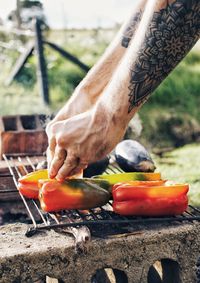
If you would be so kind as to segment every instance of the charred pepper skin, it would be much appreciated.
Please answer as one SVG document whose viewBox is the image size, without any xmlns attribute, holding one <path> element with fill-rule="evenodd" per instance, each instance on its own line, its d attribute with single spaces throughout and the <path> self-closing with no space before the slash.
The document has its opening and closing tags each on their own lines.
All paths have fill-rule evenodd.
<svg viewBox="0 0 200 283">
<path fill-rule="evenodd" d="M 110 193 L 96 184 L 81 180 L 72 179 L 61 183 L 55 180 L 44 182 L 40 191 L 39 196 L 41 207 L 45 212 L 51 212 L 58 211 L 66 209 L 88 209 L 93 208 L 104 205 L 109 201 L 110 197 Z"/>
<path fill-rule="evenodd" d="M 42 182 L 52 181 L 50 180 L 52 179 L 48 179 L 48 173 L 47 169 L 42 169 L 44 170 L 40 170 L 32 172 L 18 179 L 18 189 L 22 195 L 23 195 L 28 198 L 34 199 L 38 199 L 39 195 L 39 190 L 41 186 Z M 78 178 L 76 178 L 77 181 L 82 182 L 90 182 L 91 184 L 98 185 L 104 189 L 111 193 L 111 189 L 112 189 L 108 181 L 100 179 L 79 178 Z M 72 179 L 73 178 L 71 176 L 70 179 Z M 74 175 L 73 179 L 75 179 Z"/>
</svg>

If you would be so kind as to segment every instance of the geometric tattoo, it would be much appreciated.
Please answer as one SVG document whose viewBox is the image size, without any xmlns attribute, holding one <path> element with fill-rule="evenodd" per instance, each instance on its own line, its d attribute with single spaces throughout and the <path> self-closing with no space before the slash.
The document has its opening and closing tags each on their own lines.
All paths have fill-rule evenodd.
<svg viewBox="0 0 200 283">
<path fill-rule="evenodd" d="M 137 12 L 131 20 L 124 32 L 121 44 L 123 47 L 127 48 L 137 28 L 137 24 L 140 22 L 142 14 L 142 12 Z"/>
<path fill-rule="evenodd" d="M 166 8 L 154 13 L 150 24 L 146 32 L 144 43 L 137 55 L 137 58 L 130 71 L 129 98 L 129 106 L 128 113 L 130 113 L 133 108 L 140 105 L 146 101 L 148 97 L 186 55 L 200 37 L 200 0 L 177 0 L 171 4 L 167 4 Z M 127 45 L 131 38 L 125 34 L 126 41 L 123 39 L 123 46 Z"/>
</svg>

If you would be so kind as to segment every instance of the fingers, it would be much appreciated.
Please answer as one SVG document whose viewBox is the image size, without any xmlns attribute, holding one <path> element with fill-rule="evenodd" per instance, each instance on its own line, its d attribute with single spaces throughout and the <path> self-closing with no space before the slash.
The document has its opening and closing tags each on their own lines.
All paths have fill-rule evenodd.
<svg viewBox="0 0 200 283">
<path fill-rule="evenodd" d="M 47 156 L 48 168 L 49 168 L 53 158 L 54 158 L 56 144 L 56 140 L 53 138 L 51 139 L 50 139 L 49 143 L 49 147 L 47 149 Z"/>
<path fill-rule="evenodd" d="M 66 152 L 66 151 L 57 145 L 56 145 L 55 149 L 55 153 L 49 166 L 49 177 L 51 178 L 55 178 L 59 170 L 63 165 L 65 161 L 67 153 Z"/>
<path fill-rule="evenodd" d="M 83 169 L 87 167 L 87 162 L 82 162 L 81 163 L 80 158 L 76 157 L 74 154 L 69 152 L 67 155 L 66 160 L 65 159 L 64 163 L 61 168 L 60 168 L 56 177 L 59 181 L 63 181 L 67 176 L 70 176 L 74 174 L 75 172 L 78 173 Z"/>
</svg>

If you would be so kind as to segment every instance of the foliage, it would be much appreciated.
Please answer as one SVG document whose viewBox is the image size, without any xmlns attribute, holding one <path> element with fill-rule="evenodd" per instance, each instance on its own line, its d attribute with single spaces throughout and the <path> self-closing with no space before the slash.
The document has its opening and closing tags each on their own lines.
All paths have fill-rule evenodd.
<svg viewBox="0 0 200 283">
<path fill-rule="evenodd" d="M 45 49 L 45 54 L 48 72 L 48 78 L 49 84 L 51 105 L 48 107 L 44 106 L 40 97 L 39 91 L 39 87 L 37 83 L 37 77 L 36 73 L 37 69 L 37 61 L 35 56 L 31 57 L 15 81 L 9 86 L 5 86 L 5 82 L 15 63 L 19 55 L 18 51 L 8 50 L 4 49 L 0 58 L 0 62 L 4 65 L 3 71 L 0 75 L 0 89 L 1 93 L 0 100 L 0 111 L 1 115 L 10 114 L 26 113 L 49 112 L 57 110 L 64 104 L 73 92 L 74 89 L 85 75 L 85 72 L 81 70 L 76 66 L 65 59 L 55 51 L 46 46 Z M 106 47 L 113 36 L 115 32 L 111 30 L 94 30 L 90 31 L 86 30 L 80 31 L 71 30 L 67 31 L 45 31 L 45 38 L 57 44 L 65 49 L 72 54 L 76 56 L 83 62 L 89 66 L 92 66 L 103 52 Z M 13 40 L 11 35 L 6 41 Z M 26 41 L 22 44 L 26 45 Z"/>
<path fill-rule="evenodd" d="M 200 82 L 199 78 L 200 72 L 200 52 L 196 50 L 189 53 L 187 56 L 159 87 L 151 97 L 147 103 L 141 108 L 140 113 L 143 123 L 144 130 L 142 138 L 150 142 L 152 146 L 156 145 L 161 147 L 170 146 L 178 146 L 190 142 L 195 139 L 196 136 L 200 136 L 200 118 L 198 105 L 200 104 Z M 179 138 L 181 134 L 183 138 L 181 142 Z M 176 133 L 178 129 L 179 133 Z"/>
</svg>

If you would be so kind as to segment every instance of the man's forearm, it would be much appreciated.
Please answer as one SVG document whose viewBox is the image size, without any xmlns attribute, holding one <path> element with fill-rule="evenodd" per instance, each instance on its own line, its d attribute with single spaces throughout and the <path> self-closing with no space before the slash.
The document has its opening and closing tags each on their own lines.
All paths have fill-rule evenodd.
<svg viewBox="0 0 200 283">
<path fill-rule="evenodd" d="M 87 110 L 93 106 L 98 98 L 101 94 L 106 86 L 109 82 L 120 61 L 124 55 L 127 50 L 124 46 L 125 44 L 126 46 L 133 36 L 139 22 L 138 13 L 142 12 L 145 6 L 146 0 L 140 0 L 134 8 L 134 10 L 131 15 L 128 19 L 123 25 L 118 33 L 96 64 L 92 68 L 78 86 L 73 94 L 65 106 L 61 109 L 56 117 L 56 120 L 59 120 L 68 118 L 68 115 L 71 116 L 81 113 Z M 128 37 L 125 39 L 126 43 L 122 44 L 122 41 L 125 35 Z"/>
<path fill-rule="evenodd" d="M 139 14 L 144 10 L 145 4 L 147 0 L 139 0 L 138 4 L 134 8 L 134 10 L 125 22 L 121 28 L 118 33 L 99 60 L 89 72 L 86 76 L 81 83 L 86 90 L 95 97 L 95 93 L 101 93 L 110 80 L 116 68 L 124 54 L 125 54 L 126 50 L 122 42 L 123 41 L 130 41 L 136 31 L 139 20 L 138 14 Z M 126 35 L 128 39 L 125 39 L 125 35 Z"/>
<path fill-rule="evenodd" d="M 140 17 L 140 22 L 134 35 L 130 43 L 126 53 L 114 76 L 110 85 L 106 90 L 102 98 L 101 103 L 105 103 L 106 107 L 110 107 L 110 111 L 114 113 L 113 115 L 129 120 L 137 110 L 146 100 L 149 96 L 168 75 L 185 56 L 197 41 L 200 35 L 200 0 L 178 0 L 174 1 L 154 0 L 149 0 L 146 4 L 143 12 Z M 121 44 L 124 46 L 125 39 L 123 38 Z"/>
</svg>

